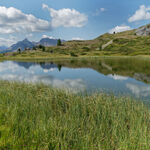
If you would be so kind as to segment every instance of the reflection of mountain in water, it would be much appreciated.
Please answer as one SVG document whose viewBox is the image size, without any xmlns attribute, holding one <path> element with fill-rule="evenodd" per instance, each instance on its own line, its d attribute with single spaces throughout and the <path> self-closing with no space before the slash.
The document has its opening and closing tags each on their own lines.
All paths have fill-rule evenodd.
<svg viewBox="0 0 150 150">
<path fill-rule="evenodd" d="M 83 79 L 78 78 L 61 78 L 54 75 L 58 74 L 58 71 L 55 71 L 52 75 L 51 72 L 56 68 L 58 68 L 60 71 L 62 66 L 51 63 L 28 63 L 18 62 L 6 61 L 0 63 L 0 80 L 15 81 L 19 82 L 32 83 L 40 83 L 53 87 L 71 91 L 71 92 L 76 93 L 87 90 L 86 89 L 86 84 Z M 43 66 L 43 71 L 42 69 Z"/>
<path fill-rule="evenodd" d="M 134 78 L 137 80 L 147 82 L 145 83 L 150 83 L 150 76 L 144 75 L 146 74 L 139 73 L 135 73 L 133 77 Z"/>
<path fill-rule="evenodd" d="M 49 63 L 45 63 L 41 62 L 43 63 L 39 63 L 42 68 L 45 69 L 51 69 L 58 68 L 58 65 L 54 64 L 53 62 Z"/>
<path fill-rule="evenodd" d="M 20 66 L 26 68 L 24 69 L 28 69 L 32 66 L 38 65 L 36 64 L 38 63 L 30 62 L 13 62 Z"/>
<path fill-rule="evenodd" d="M 29 69 L 31 66 L 40 65 L 41 68 L 44 69 L 49 69 L 47 70 L 51 69 L 55 69 L 56 68 L 60 71 L 61 71 L 61 67 L 62 67 L 59 63 L 58 65 L 53 63 L 53 62 L 48 63 L 44 62 L 37 63 L 35 62 L 13 62 L 16 63 L 18 65 L 27 69 Z"/>
<path fill-rule="evenodd" d="M 97 59 L 80 59 L 66 60 L 60 61 L 62 60 L 50 62 L 42 62 L 38 63 L 32 62 L 14 62 L 16 63 L 21 66 L 22 66 L 27 69 L 35 65 L 39 65 L 44 69 L 52 69 L 57 68 L 60 72 L 62 67 L 63 66 L 71 68 L 90 68 L 95 70 L 105 75 L 109 75 L 111 74 L 112 76 L 115 75 L 126 77 L 130 77 L 135 79 L 146 83 L 150 83 L 150 61 L 148 60 L 141 59 L 135 58 L 106 58 L 108 59 L 103 58 L 99 58 Z"/>
<path fill-rule="evenodd" d="M 90 68 L 95 70 L 102 74 L 107 75 L 116 75 L 126 77 L 130 77 L 142 82 L 149 83 L 150 85 L 150 61 L 149 59 L 131 58 L 123 58 L 116 57 L 112 58 L 97 58 L 92 59 L 92 58 L 87 60 L 87 59 L 75 59 L 63 61 L 56 61 L 53 63 L 58 63 L 62 65 L 62 66 L 74 68 Z"/>
</svg>

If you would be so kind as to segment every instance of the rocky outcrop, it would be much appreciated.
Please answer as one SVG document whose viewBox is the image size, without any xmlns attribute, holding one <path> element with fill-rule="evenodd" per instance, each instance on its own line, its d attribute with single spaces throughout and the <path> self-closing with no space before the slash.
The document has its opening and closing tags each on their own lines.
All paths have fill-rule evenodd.
<svg viewBox="0 0 150 150">
<path fill-rule="evenodd" d="M 150 35 L 150 23 L 149 25 L 143 26 L 139 28 L 135 31 L 136 35 L 141 36 L 146 36 Z"/>
</svg>

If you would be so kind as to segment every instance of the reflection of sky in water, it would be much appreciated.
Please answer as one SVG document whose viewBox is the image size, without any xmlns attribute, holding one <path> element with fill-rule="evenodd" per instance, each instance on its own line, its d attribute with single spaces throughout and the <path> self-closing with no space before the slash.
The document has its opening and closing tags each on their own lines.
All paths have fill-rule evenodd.
<svg viewBox="0 0 150 150">
<path fill-rule="evenodd" d="M 43 64 L 29 63 L 24 63 L 8 61 L 7 61 L 0 63 L 0 80 L 7 80 L 16 81 L 38 83 L 43 83 L 49 85 L 53 86 L 51 87 L 64 88 L 70 90 L 76 93 L 77 92 L 89 91 L 91 92 L 101 90 L 108 92 L 126 95 L 133 95 L 139 98 L 144 97 L 148 99 L 150 96 L 150 85 L 141 82 L 131 78 L 117 75 L 104 75 L 92 69 L 83 68 L 81 69 L 75 69 L 63 67 L 61 69 L 56 65 L 52 63 Z"/>
<path fill-rule="evenodd" d="M 3 80 L 19 81 L 23 82 L 34 83 L 43 83 L 49 85 L 53 86 L 51 87 L 63 88 L 67 88 L 67 89 L 75 92 L 82 91 L 85 89 L 85 84 L 82 79 L 78 78 L 74 79 L 60 79 L 55 77 L 54 74 L 60 73 L 59 72 L 59 70 L 55 67 L 54 69 L 54 67 L 47 69 L 44 68 L 44 69 L 39 65 L 34 65 L 27 68 L 24 67 L 17 64 L 17 63 L 9 61 L 1 63 L 0 64 L 0 79 Z M 50 68 L 52 66 L 51 64 Z"/>
</svg>

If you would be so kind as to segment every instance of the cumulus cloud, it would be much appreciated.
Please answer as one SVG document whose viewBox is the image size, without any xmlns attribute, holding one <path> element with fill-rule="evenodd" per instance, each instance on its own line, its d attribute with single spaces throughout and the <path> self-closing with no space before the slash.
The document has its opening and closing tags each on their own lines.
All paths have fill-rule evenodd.
<svg viewBox="0 0 150 150">
<path fill-rule="evenodd" d="M 84 39 L 79 37 L 76 37 L 72 38 L 72 40 L 84 40 Z"/>
<path fill-rule="evenodd" d="M 55 39 L 53 36 L 43 35 L 42 34 L 42 38 L 44 38 Z"/>
<path fill-rule="evenodd" d="M 0 7 L 0 33 L 2 34 L 6 34 L 22 32 L 30 33 L 31 32 L 40 32 L 47 31 L 51 30 L 51 23 L 45 20 L 44 20 L 37 18 L 31 14 L 26 14 L 24 13 L 20 10 L 13 7 L 5 8 L 7 7 L 1 6 Z"/>
<path fill-rule="evenodd" d="M 0 37 L 0 45 L 2 45 L 9 46 L 13 44 L 17 41 L 16 37 L 10 35 L 10 36 L 6 38 L 2 37 Z"/>
<path fill-rule="evenodd" d="M 121 80 L 119 81 L 126 80 L 128 79 L 128 77 L 126 77 L 118 75 L 113 75 L 111 74 L 107 76 L 115 80 Z"/>
<path fill-rule="evenodd" d="M 109 31 L 110 34 L 111 32 L 111 34 L 115 32 L 116 33 L 125 31 L 130 30 L 131 30 L 131 27 L 130 26 L 122 25 L 121 26 L 117 26 Z"/>
<path fill-rule="evenodd" d="M 30 33 L 25 36 L 29 37 L 32 37 L 33 35 L 34 34 Z"/>
<path fill-rule="evenodd" d="M 97 16 L 101 14 L 99 13 L 105 12 L 107 10 L 104 8 L 98 8 L 100 9 L 96 9 L 96 11 L 93 15 L 93 16 Z"/>
<path fill-rule="evenodd" d="M 74 9 L 65 8 L 58 10 L 52 9 L 54 8 L 49 8 L 48 5 L 44 4 L 43 3 L 43 8 L 46 9 L 48 9 L 50 13 L 50 15 L 52 19 L 51 21 L 52 27 L 56 27 L 54 28 L 62 26 L 65 27 L 82 27 L 87 23 L 88 19 L 88 18 L 85 14 L 81 13 Z"/>
<path fill-rule="evenodd" d="M 44 20 L 36 17 L 34 15 L 30 14 L 23 13 L 22 11 L 13 7 L 10 7 L 8 8 L 4 6 L 0 6 L 0 34 L 4 34 L 21 33 L 25 33 L 26 35 L 30 35 L 35 32 L 42 32 L 51 31 L 53 27 L 61 27 L 59 26 L 68 27 L 81 27 L 85 25 L 88 19 L 88 17 L 84 14 L 81 13 L 74 9 L 69 9 L 64 8 L 59 10 L 56 10 L 52 8 L 49 8 L 47 5 L 43 4 L 43 8 L 45 9 L 45 8 L 49 10 L 51 18 L 51 21 Z"/>
<path fill-rule="evenodd" d="M 100 8 L 101 13 L 102 12 L 106 11 L 106 9 L 104 8 Z"/>
<path fill-rule="evenodd" d="M 132 16 L 127 20 L 130 22 L 134 22 L 142 20 L 149 20 L 150 18 L 150 6 L 148 7 L 144 6 L 146 5 L 141 5 L 139 9 L 132 15 L 134 16 Z"/>
</svg>

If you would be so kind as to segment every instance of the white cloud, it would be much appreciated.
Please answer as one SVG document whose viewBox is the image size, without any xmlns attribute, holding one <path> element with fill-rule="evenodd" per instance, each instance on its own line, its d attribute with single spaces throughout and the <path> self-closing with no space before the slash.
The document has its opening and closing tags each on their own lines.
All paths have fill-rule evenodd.
<svg viewBox="0 0 150 150">
<path fill-rule="evenodd" d="M 42 8 L 45 9 L 49 9 L 49 6 L 45 4 L 42 4 Z"/>
<path fill-rule="evenodd" d="M 92 15 L 95 16 L 101 15 L 100 14 L 101 12 L 105 12 L 107 10 L 104 8 L 98 8 L 100 9 L 96 9 L 96 12 Z"/>
<path fill-rule="evenodd" d="M 31 33 L 27 34 L 26 35 L 27 40 L 28 38 L 32 38 L 33 36 L 33 34 Z"/>
<path fill-rule="evenodd" d="M 42 34 L 42 38 L 44 38 L 55 39 L 53 36 L 43 35 Z"/>
<path fill-rule="evenodd" d="M 24 13 L 20 10 L 13 7 L 10 7 L 8 8 L 4 6 L 0 6 L 0 34 L 6 34 L 19 33 L 23 33 L 31 37 L 31 34 L 35 32 L 42 32 L 51 31 L 53 27 L 61 27 L 59 26 L 68 27 L 81 27 L 85 25 L 88 19 L 89 18 L 85 15 L 79 12 L 74 9 L 69 9 L 63 8 L 65 9 L 56 10 L 52 8 L 49 8 L 47 5 L 43 4 L 43 8 L 47 8 L 49 10 L 50 14 L 52 20 L 50 21 L 45 20 L 38 18 L 31 14 L 26 14 Z"/>
<path fill-rule="evenodd" d="M 37 18 L 31 14 L 26 14 L 24 13 L 20 10 L 13 7 L 5 8 L 7 7 L 1 6 L 0 7 L 0 33 L 2 34 L 6 34 L 22 32 L 28 33 L 33 32 L 41 32 L 51 30 L 51 23 L 45 20 L 44 20 Z"/>
<path fill-rule="evenodd" d="M 114 75 L 111 74 L 107 76 L 115 80 L 121 80 L 119 81 L 127 80 L 129 78 L 127 77 L 126 77 L 118 75 Z"/>
<path fill-rule="evenodd" d="M 84 40 L 84 39 L 79 37 L 76 37 L 72 38 L 72 40 Z"/>
<path fill-rule="evenodd" d="M 28 36 L 26 37 L 32 37 L 34 35 L 31 33 L 26 35 Z"/>
<path fill-rule="evenodd" d="M 135 12 L 136 13 L 127 20 L 130 22 L 134 22 L 142 20 L 149 20 L 150 18 L 150 6 L 148 7 L 144 6 L 146 5 L 141 5 L 139 9 Z"/>
<path fill-rule="evenodd" d="M 102 12 L 106 11 L 106 9 L 104 8 L 100 8 L 101 13 Z"/>
<path fill-rule="evenodd" d="M 10 36 L 6 38 L 2 37 L 0 37 L 0 45 L 10 46 L 16 42 L 17 41 L 16 37 L 10 35 Z"/>
<path fill-rule="evenodd" d="M 122 25 L 121 26 L 117 26 L 109 31 L 109 33 L 114 33 L 115 32 L 116 33 L 125 31 L 130 30 L 131 30 L 131 27 L 130 26 Z"/>
<path fill-rule="evenodd" d="M 58 10 L 52 9 L 54 8 L 49 8 L 48 5 L 43 4 L 43 8 L 45 9 L 45 8 L 49 10 L 51 18 L 53 19 L 51 21 L 52 27 L 56 27 L 54 28 L 62 26 L 65 27 L 82 27 L 87 23 L 88 19 L 88 18 L 85 14 L 81 13 L 74 9 L 65 8 Z"/>
</svg>

